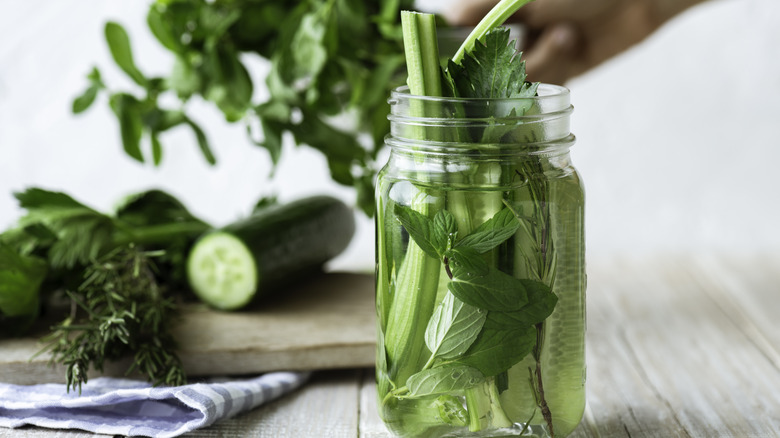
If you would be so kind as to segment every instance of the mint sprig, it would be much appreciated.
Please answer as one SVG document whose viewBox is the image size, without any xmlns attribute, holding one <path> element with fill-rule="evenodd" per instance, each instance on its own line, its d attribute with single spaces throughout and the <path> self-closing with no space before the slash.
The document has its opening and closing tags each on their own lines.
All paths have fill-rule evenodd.
<svg viewBox="0 0 780 438">
<path fill-rule="evenodd" d="M 399 221 L 414 242 L 430 256 L 440 259 L 449 276 L 448 292 L 434 312 L 426 329 L 425 341 L 432 355 L 422 370 L 408 378 L 405 386 L 387 394 L 402 398 L 411 398 L 437 394 L 440 387 L 421 383 L 436 379 L 450 391 L 467 389 L 481 382 L 477 379 L 453 379 L 446 376 L 453 364 L 465 365 L 478 370 L 485 377 L 494 377 L 506 371 L 532 352 L 536 339 L 536 324 L 551 315 L 557 300 L 548 285 L 534 280 L 518 279 L 486 263 L 483 255 L 510 239 L 520 227 L 519 221 L 508 207 L 503 209 L 466 236 L 459 239 L 457 223 L 448 211 L 439 211 L 432 219 L 407 207 L 396 205 L 394 212 Z M 432 371 L 444 367 L 446 371 Z"/>
</svg>

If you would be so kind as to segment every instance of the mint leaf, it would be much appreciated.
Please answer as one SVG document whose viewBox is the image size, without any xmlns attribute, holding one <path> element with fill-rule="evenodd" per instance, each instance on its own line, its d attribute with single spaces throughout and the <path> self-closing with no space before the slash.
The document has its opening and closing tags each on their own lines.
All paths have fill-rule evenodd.
<svg viewBox="0 0 780 438">
<path fill-rule="evenodd" d="M 124 150 L 131 157 L 140 162 L 144 162 L 144 158 L 140 148 L 140 144 L 143 131 L 143 123 L 141 109 L 141 102 L 135 97 L 126 93 L 115 93 L 110 96 L 109 103 L 120 124 L 120 133 Z"/>
<path fill-rule="evenodd" d="M 445 359 L 454 358 L 464 353 L 474 341 L 481 330 L 488 312 L 464 303 L 451 294 L 447 293 L 430 318 L 425 334 L 425 342 L 434 357 Z"/>
<path fill-rule="evenodd" d="M 488 274 L 490 268 L 486 260 L 474 249 L 470 247 L 457 247 L 450 250 L 446 253 L 447 260 L 450 265 L 457 265 L 462 268 L 462 271 L 475 275 L 480 276 Z"/>
<path fill-rule="evenodd" d="M 195 135 L 199 148 L 204 157 L 208 163 L 212 165 L 216 164 L 216 159 L 212 152 L 210 147 L 206 136 L 202 129 L 192 119 L 186 118 L 184 122 L 190 127 Z"/>
<path fill-rule="evenodd" d="M 474 50 L 466 54 L 460 64 L 450 61 L 447 70 L 454 83 L 455 91 L 458 97 L 472 98 L 516 98 L 533 97 L 536 93 L 538 85 L 526 82 L 525 61 L 521 60 L 521 54 L 516 51 L 515 45 L 509 43 L 509 28 L 497 28 L 492 30 L 475 43 Z"/>
<path fill-rule="evenodd" d="M 139 85 L 146 86 L 147 80 L 135 65 L 128 35 L 122 26 L 114 22 L 107 22 L 104 29 L 105 37 L 112 56 L 117 65 L 134 81 Z"/>
<path fill-rule="evenodd" d="M 528 328 L 508 330 L 484 328 L 475 342 L 462 358 L 456 362 L 474 367 L 487 377 L 495 376 L 507 370 L 520 361 L 531 352 L 536 341 L 536 330 L 533 326 Z"/>
<path fill-rule="evenodd" d="M 519 310 L 529 302 L 524 282 L 510 275 L 493 268 L 484 275 L 474 275 L 459 265 L 455 264 L 451 267 L 453 276 L 449 286 L 450 292 L 462 301 L 473 306 L 486 310 L 507 311 Z"/>
<path fill-rule="evenodd" d="M 473 249 L 480 253 L 484 253 L 491 250 L 515 234 L 520 225 L 510 209 L 504 208 L 468 235 L 463 238 L 456 243 L 455 247 L 468 247 Z"/>
<path fill-rule="evenodd" d="M 545 285 L 541 282 L 529 280 L 520 280 L 525 283 L 527 290 L 529 301 L 527 305 L 516 311 L 508 312 L 494 311 L 489 313 L 484 324 L 485 328 L 500 329 L 514 329 L 528 327 L 544 321 L 547 317 L 551 315 L 558 300 L 557 296 Z"/>
<path fill-rule="evenodd" d="M 418 372 L 409 377 L 406 382 L 406 386 L 409 391 L 405 398 L 413 398 L 434 395 L 439 395 L 467 389 L 483 382 L 485 377 L 479 370 L 473 367 L 465 365 L 447 365 L 449 366 L 438 367 Z"/>
<path fill-rule="evenodd" d="M 433 230 L 439 248 L 449 249 L 457 236 L 457 222 L 454 216 L 447 210 L 440 210 L 435 214 L 433 221 Z"/>
<path fill-rule="evenodd" d="M 396 204 L 394 210 L 395 215 L 411 238 L 424 252 L 430 256 L 438 259 L 445 249 L 439 246 L 441 239 L 435 239 L 433 222 L 426 216 L 408 207 L 401 206 Z"/>
</svg>

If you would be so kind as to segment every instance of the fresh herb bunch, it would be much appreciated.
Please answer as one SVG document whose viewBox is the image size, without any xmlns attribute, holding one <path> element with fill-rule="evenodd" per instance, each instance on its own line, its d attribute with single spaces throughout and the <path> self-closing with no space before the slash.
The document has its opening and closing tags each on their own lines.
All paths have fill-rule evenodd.
<svg viewBox="0 0 780 438">
<path fill-rule="evenodd" d="M 327 159 L 333 181 L 356 188 L 358 205 L 370 216 L 373 212 L 374 161 L 388 129 L 386 96 L 389 90 L 402 81 L 403 57 L 398 11 L 412 7 L 413 0 L 307 0 L 293 1 L 271 0 L 156 0 L 148 10 L 147 23 L 153 35 L 175 57 L 171 71 L 166 77 L 148 77 L 136 66 L 127 33 L 118 23 L 110 22 L 105 25 L 105 37 L 115 62 L 142 90 L 141 94 L 108 89 L 96 67 L 88 74 L 89 86 L 73 103 L 73 113 L 79 113 L 90 107 L 100 93 L 108 94 L 110 107 L 118 119 L 124 151 L 133 158 L 143 163 L 150 156 L 141 145 L 145 136 L 150 144 L 152 161 L 156 166 L 163 158 L 162 133 L 177 126 L 187 126 L 192 130 L 205 159 L 213 165 L 216 159 L 205 133 L 187 113 L 186 103 L 196 95 L 218 106 L 228 122 L 244 121 L 251 142 L 267 149 L 274 165 L 280 160 L 284 133 L 289 133 L 298 145 L 307 145 L 321 151 Z M 241 59 L 249 55 L 257 55 L 270 61 L 270 73 L 264 78 L 271 97 L 265 102 L 252 101 L 253 90 L 261 78 L 252 78 Z M 354 126 L 348 129 L 334 127 L 331 119 L 345 113 L 354 118 Z M 163 105 L 161 97 L 176 95 L 180 103 L 171 107 Z"/>
<path fill-rule="evenodd" d="M 133 367 L 156 383 L 181 383 L 184 377 L 173 349 L 173 341 L 169 332 L 169 322 L 175 296 L 158 284 L 159 278 L 164 278 L 166 287 L 185 291 L 184 261 L 191 244 L 212 227 L 192 215 L 174 196 L 158 190 L 151 190 L 126 197 L 113 214 L 100 213 L 63 193 L 31 188 L 14 195 L 26 212 L 15 227 L 0 234 L 0 323 L 4 323 L 2 335 L 24 333 L 35 319 L 41 306 L 53 292 L 66 288 L 72 304 L 72 315 L 52 330 L 51 341 L 52 361 L 66 365 L 68 387 L 75 388 L 86 381 L 90 363 L 99 371 L 104 363 L 130 354 L 134 355 Z"/>
<path fill-rule="evenodd" d="M 127 372 L 137 371 L 143 374 L 155 385 L 180 385 L 186 383 L 186 379 L 181 362 L 175 352 L 177 345 L 171 332 L 176 306 L 172 297 L 158 284 L 153 259 L 162 253 L 143 251 L 132 244 L 115 249 L 91 263 L 86 269 L 84 282 L 74 291 L 66 291 L 71 303 L 71 314 L 60 323 L 52 327 L 52 332 L 42 340 L 48 344 L 40 353 L 51 352 L 51 364 L 59 363 L 66 366 L 66 388 L 81 391 L 81 385 L 88 381 L 88 371 L 91 367 L 101 372 L 105 362 L 132 356 L 132 364 Z"/>
</svg>

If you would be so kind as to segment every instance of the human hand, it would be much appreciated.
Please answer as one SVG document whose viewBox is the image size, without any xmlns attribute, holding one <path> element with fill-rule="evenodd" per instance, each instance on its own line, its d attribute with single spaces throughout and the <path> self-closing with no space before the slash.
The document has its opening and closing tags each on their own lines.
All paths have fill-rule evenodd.
<svg viewBox="0 0 780 438">
<path fill-rule="evenodd" d="M 523 7 L 511 20 L 524 24 L 526 33 L 522 43 L 529 80 L 557 84 L 561 84 L 618 54 L 644 39 L 668 19 L 701 0 L 538 0 Z M 452 25 L 474 25 L 496 4 L 497 0 L 459 0 L 456 6 L 445 12 L 445 17 Z"/>
</svg>

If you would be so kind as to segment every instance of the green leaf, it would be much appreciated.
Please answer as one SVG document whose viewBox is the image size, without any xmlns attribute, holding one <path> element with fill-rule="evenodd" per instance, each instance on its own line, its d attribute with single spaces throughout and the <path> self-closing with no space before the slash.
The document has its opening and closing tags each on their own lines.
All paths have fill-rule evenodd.
<svg viewBox="0 0 780 438">
<path fill-rule="evenodd" d="M 457 272 L 464 272 L 472 275 L 479 276 L 487 275 L 489 273 L 490 267 L 484 257 L 480 255 L 477 251 L 469 247 L 457 247 L 450 250 L 445 254 L 451 266 L 457 266 L 461 269 Z"/>
<path fill-rule="evenodd" d="M 521 60 L 521 54 L 516 51 L 514 42 L 509 44 L 509 28 L 497 28 L 490 31 L 482 38 L 476 42 L 473 50 L 466 54 L 460 64 L 450 61 L 447 70 L 455 85 L 459 97 L 470 98 L 522 98 L 533 97 L 536 93 L 538 85 L 526 82 L 525 61 Z"/>
<path fill-rule="evenodd" d="M 177 55 L 175 58 L 172 70 L 170 76 L 167 80 L 167 85 L 176 92 L 180 99 L 187 99 L 200 90 L 203 82 L 200 75 L 184 57 Z"/>
<path fill-rule="evenodd" d="M 204 3 L 200 16 L 200 26 L 205 37 L 205 44 L 207 48 L 215 47 L 220 41 L 228 29 L 240 18 L 241 10 L 225 8 L 218 4 L 212 3 Z"/>
<path fill-rule="evenodd" d="M 491 250 L 515 234 L 520 225 L 510 209 L 504 208 L 468 235 L 464 237 L 456 243 L 455 247 L 468 247 L 473 249 L 479 253 L 484 253 Z"/>
<path fill-rule="evenodd" d="M 143 128 L 143 124 L 139 101 L 134 96 L 124 93 L 112 94 L 109 102 L 112 109 L 119 121 L 123 148 L 128 155 L 140 162 L 144 162 L 144 158 L 140 148 L 140 144 Z"/>
<path fill-rule="evenodd" d="M 39 307 L 39 290 L 47 272 L 47 265 L 44 259 L 33 256 L 20 255 L 10 245 L 0 242 L 0 336 L 6 334 L 17 335 L 25 332 L 38 315 Z"/>
<path fill-rule="evenodd" d="M 288 82 L 304 81 L 310 83 L 319 75 L 328 59 L 328 51 L 325 45 L 325 39 L 329 17 L 329 12 L 325 10 L 325 5 L 319 10 L 304 16 L 293 38 L 290 52 L 289 65 L 286 70 L 290 76 L 287 77 Z"/>
<path fill-rule="evenodd" d="M 536 330 L 533 326 L 522 329 L 504 330 L 499 330 L 485 327 L 482 331 L 470 349 L 456 362 L 474 367 L 487 377 L 495 376 L 507 370 L 519 362 L 532 351 L 536 341 Z"/>
<path fill-rule="evenodd" d="M 19 225 L 24 228 L 39 226 L 46 227 L 57 239 L 47 247 L 49 263 L 53 268 L 71 268 L 78 264 L 83 265 L 96 258 L 110 247 L 114 230 L 113 219 L 94 210 L 76 201 L 67 194 L 32 188 L 14 195 L 20 202 L 20 206 L 28 211 L 19 221 Z"/>
<path fill-rule="evenodd" d="M 397 218 L 414 242 L 430 257 L 439 258 L 439 251 L 433 238 L 434 233 L 432 220 L 424 215 L 408 207 L 395 204 L 394 213 Z"/>
<path fill-rule="evenodd" d="M 447 210 L 440 210 L 435 215 L 433 221 L 433 237 L 436 242 L 436 247 L 444 250 L 439 252 L 442 254 L 451 247 L 457 236 L 457 222 L 454 216 Z"/>
<path fill-rule="evenodd" d="M 90 86 L 85 90 L 83 94 L 74 99 L 72 106 L 72 111 L 74 114 L 78 114 L 84 111 L 89 108 L 94 101 L 97 95 L 98 87 Z"/>
<path fill-rule="evenodd" d="M 261 119 L 260 122 L 263 133 L 263 141 L 254 143 L 265 148 L 269 152 L 273 165 L 277 165 L 280 159 L 283 148 L 282 135 L 285 129 L 286 125 L 273 120 L 265 119 Z"/>
<path fill-rule="evenodd" d="M 116 207 L 115 217 L 125 223 L 137 227 L 141 227 L 173 223 L 180 224 L 185 222 L 203 224 L 205 232 L 209 225 L 192 215 L 182 202 L 172 195 L 162 190 L 152 189 L 128 195 Z"/>
<path fill-rule="evenodd" d="M 498 329 L 514 329 L 532 326 L 543 321 L 551 315 L 558 300 L 557 296 L 553 293 L 548 286 L 540 282 L 531 280 L 522 280 L 527 290 L 529 303 L 518 310 L 509 312 L 495 311 L 490 311 L 484 324 L 486 327 Z"/>
<path fill-rule="evenodd" d="M 161 164 L 163 151 L 161 143 L 159 141 L 158 134 L 155 130 L 150 133 L 151 144 L 152 150 L 153 164 L 158 167 Z"/>
<path fill-rule="evenodd" d="M 163 14 L 166 8 L 162 3 L 153 3 L 151 6 L 147 15 L 147 24 L 152 33 L 162 45 L 171 51 L 176 52 L 180 52 L 182 48 L 174 33 L 170 23 Z"/>
<path fill-rule="evenodd" d="M 482 310 L 464 303 L 448 292 L 435 310 L 429 321 L 425 334 L 425 342 L 434 357 L 442 359 L 451 359 L 459 356 L 465 352 L 474 341 L 481 330 L 488 312 Z"/>
<path fill-rule="evenodd" d="M 479 370 L 471 366 L 457 365 L 449 365 L 447 366 L 437 367 L 419 372 L 409 377 L 406 382 L 406 386 L 410 392 L 404 398 L 415 398 L 427 396 L 447 394 L 458 391 L 462 391 L 475 386 L 483 382 L 485 377 Z"/>
<path fill-rule="evenodd" d="M 274 195 L 270 196 L 264 196 L 259 199 L 255 204 L 253 208 L 252 213 L 253 214 L 260 212 L 269 207 L 280 204 L 279 203 L 277 196 Z"/>
<path fill-rule="evenodd" d="M 202 129 L 193 121 L 188 118 L 184 122 L 189 125 L 196 137 L 199 148 L 207 162 L 212 165 L 216 164 L 216 159 L 211 150 L 206 136 Z"/>
<path fill-rule="evenodd" d="M 518 310 L 528 303 L 528 297 L 524 282 L 512 276 L 492 268 L 484 275 L 474 275 L 456 263 L 452 268 L 453 277 L 449 285 L 450 292 L 462 301 L 473 306 L 486 310 L 509 311 Z"/>
<path fill-rule="evenodd" d="M 186 123 L 187 119 L 186 115 L 182 111 L 176 110 L 167 110 L 158 108 L 154 108 L 143 115 L 143 122 L 150 130 L 157 133 L 165 131 L 181 124 Z"/>
<path fill-rule="evenodd" d="M 91 85 L 85 90 L 83 94 L 74 99 L 72 106 L 72 111 L 74 114 L 78 114 L 86 110 L 91 106 L 100 90 L 105 88 L 105 85 L 103 84 L 99 70 L 94 66 L 87 77 Z"/>
<path fill-rule="evenodd" d="M 315 113 L 303 111 L 303 119 L 300 123 L 287 125 L 298 144 L 305 144 L 318 150 L 327 157 L 332 177 L 338 182 L 345 185 L 354 185 L 354 177 L 352 173 L 353 164 L 365 163 L 366 152 L 358 142 L 354 134 L 337 129 L 324 121 Z"/>
<path fill-rule="evenodd" d="M 117 65 L 135 82 L 139 85 L 146 87 L 147 81 L 143 74 L 139 71 L 134 62 L 132 52 L 128 35 L 122 26 L 115 22 L 107 22 L 104 29 L 105 37 L 107 42 L 112 56 Z"/>
<path fill-rule="evenodd" d="M 375 213 L 375 197 L 374 176 L 369 170 L 364 175 L 356 179 L 354 186 L 357 192 L 357 206 L 360 207 L 369 218 L 373 217 Z"/>
<path fill-rule="evenodd" d="M 204 91 L 204 97 L 217 104 L 228 122 L 233 122 L 240 120 L 251 106 L 251 99 L 253 91 L 253 84 L 246 69 L 239 59 L 238 54 L 231 46 L 220 45 L 204 53 L 205 76 L 209 78 Z"/>
</svg>

